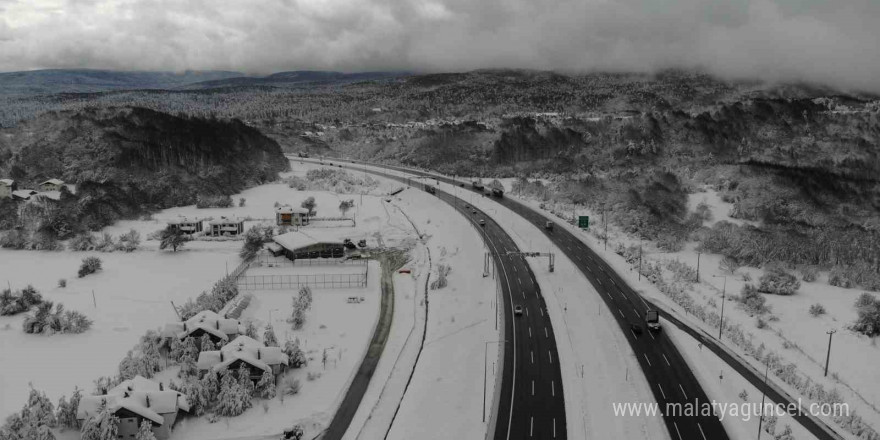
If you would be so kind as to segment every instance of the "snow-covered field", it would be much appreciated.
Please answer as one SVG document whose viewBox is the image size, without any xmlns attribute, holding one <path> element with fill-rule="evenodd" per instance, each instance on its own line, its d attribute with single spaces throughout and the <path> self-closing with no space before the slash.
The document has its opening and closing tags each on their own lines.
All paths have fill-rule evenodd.
<svg viewBox="0 0 880 440">
<path fill-rule="evenodd" d="M 137 251 L 133 253 L 92 253 L 0 250 L 0 261 L 3 261 L 0 279 L 17 290 L 32 283 L 48 300 L 63 303 L 66 309 L 79 310 L 95 322 L 92 329 L 82 334 L 45 336 L 25 334 L 22 330 L 23 315 L 0 317 L 0 404 L 0 417 L 4 417 L 21 408 L 27 396 L 29 383 L 42 390 L 55 402 L 62 394 L 70 395 L 76 385 L 91 393 L 93 379 L 116 373 L 118 363 L 148 329 L 156 329 L 177 318 L 170 301 L 178 305 L 208 289 L 224 275 L 227 262 L 231 271 L 238 263 L 237 249 L 215 243 L 201 243 L 184 251 L 176 252 Z M 76 278 L 82 257 L 96 255 L 103 259 L 103 271 L 83 278 Z M 67 278 L 67 288 L 56 287 L 60 278 Z"/>
</svg>

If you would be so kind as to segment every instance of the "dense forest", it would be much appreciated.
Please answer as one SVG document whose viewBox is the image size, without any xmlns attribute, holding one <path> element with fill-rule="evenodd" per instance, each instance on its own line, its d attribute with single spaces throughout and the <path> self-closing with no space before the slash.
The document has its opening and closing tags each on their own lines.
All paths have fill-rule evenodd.
<svg viewBox="0 0 880 440">
<path fill-rule="evenodd" d="M 196 203 L 200 197 L 235 194 L 248 187 L 276 179 L 289 165 L 277 143 L 237 120 L 224 121 L 184 116 L 173 116 L 152 110 L 134 107 L 115 108 L 106 107 L 45 113 L 0 133 L 0 175 L 15 180 L 19 188 L 36 188 L 39 182 L 56 177 L 75 187 L 75 192 L 63 187 L 58 201 L 47 198 L 24 204 L 5 201 L 0 205 L 2 229 L 16 228 L 21 229 L 9 247 L 51 248 L 54 242 L 87 230 L 96 230 L 118 219 L 135 217 L 163 208 Z M 25 235 L 35 233 L 33 239 Z"/>
</svg>

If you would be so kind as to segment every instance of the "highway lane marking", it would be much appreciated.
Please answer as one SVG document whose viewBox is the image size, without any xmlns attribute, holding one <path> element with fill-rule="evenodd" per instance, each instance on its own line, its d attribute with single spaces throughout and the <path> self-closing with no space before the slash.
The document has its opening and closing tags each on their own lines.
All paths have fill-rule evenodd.
<svg viewBox="0 0 880 440">
<path fill-rule="evenodd" d="M 676 422 L 672 422 L 674 423 L 674 426 L 678 435 L 679 440 L 683 440 L 683 439 L 680 432 Z"/>
<path fill-rule="evenodd" d="M 522 289 L 521 293 L 524 299 L 526 297 L 525 295 L 525 291 L 523 290 Z"/>
<path fill-rule="evenodd" d="M 551 396 L 554 397 L 555 397 L 555 381 L 551 380 Z"/>
<path fill-rule="evenodd" d="M 547 328 L 546 327 L 544 328 L 545 332 L 545 338 L 549 338 L 549 336 Z"/>
<path fill-rule="evenodd" d="M 581 257 L 578 255 L 576 255 L 576 259 L 579 261 L 582 261 Z"/>
<path fill-rule="evenodd" d="M 683 388 L 681 384 L 679 384 L 679 388 L 680 388 L 686 400 L 687 398 L 688 400 L 688 397 Z"/>
<path fill-rule="evenodd" d="M 632 334 L 633 334 L 634 338 L 637 338 L 637 336 L 632 328 L 630 329 Z"/>
<path fill-rule="evenodd" d="M 533 416 L 530 416 L 530 436 L 531 438 L 533 435 L 533 429 L 534 423 Z"/>
<path fill-rule="evenodd" d="M 667 398 L 664 391 L 663 391 L 662 387 L 658 382 L 657 385 L 662 395 L 664 400 L 668 399 Z"/>
<path fill-rule="evenodd" d="M 530 351 L 530 353 L 531 363 L 534 364 L 534 355 L 533 351 Z"/>
<path fill-rule="evenodd" d="M 540 312 L 542 317 L 544 316 L 543 309 L 544 308 L 539 307 L 539 312 Z"/>
<path fill-rule="evenodd" d="M 616 283 L 613 279 L 610 280 L 612 284 L 613 285 L 616 287 L 617 287 Z"/>
<path fill-rule="evenodd" d="M 651 331 L 648 332 L 649 336 L 653 339 L 651 340 L 655 340 L 656 339 Z"/>
<path fill-rule="evenodd" d="M 586 268 L 591 274 L 592 272 L 592 270 L 588 267 L 590 266 L 586 266 Z"/>
<path fill-rule="evenodd" d="M 638 297 L 643 303 L 646 307 L 651 307 L 648 304 L 641 295 L 637 295 Z"/>
<path fill-rule="evenodd" d="M 531 382 L 531 393 L 534 397 L 535 393 L 535 383 L 533 379 Z"/>
<path fill-rule="evenodd" d="M 526 315 L 527 316 L 529 316 L 529 311 L 528 311 L 529 309 L 528 308 L 524 308 Z M 523 294 L 524 296 L 524 293 Z"/>
<path fill-rule="evenodd" d="M 634 312 L 637 317 L 639 316 L 639 312 L 634 308 L 633 307 Z"/>
<path fill-rule="evenodd" d="M 646 353 L 643 353 L 643 355 L 645 358 L 649 366 L 653 366 L 652 365 Z"/>
<path fill-rule="evenodd" d="M 522 285 L 522 282 L 520 278 L 517 277 L 517 281 L 521 288 Z"/>
<path fill-rule="evenodd" d="M 556 438 L 556 420 L 554 416 L 553 421 L 553 438 Z"/>
<path fill-rule="evenodd" d="M 703 440 L 707 440 L 707 439 L 699 422 L 698 421 L 697 425 L 700 431 L 701 435 L 703 439 Z"/>
<path fill-rule="evenodd" d="M 518 272 L 515 266 L 513 266 L 513 268 L 514 272 Z"/>
<path fill-rule="evenodd" d="M 549 363 L 552 364 L 553 362 L 553 360 L 552 351 L 550 351 L 548 350 L 549 359 Z"/>
<path fill-rule="evenodd" d="M 665 354 L 662 354 L 663 357 L 668 366 L 671 366 L 671 364 L 666 357 Z"/>
<path fill-rule="evenodd" d="M 532 328 L 530 327 L 528 328 L 529 334 L 529 338 L 533 337 L 532 336 Z"/>
<path fill-rule="evenodd" d="M 622 318 L 624 318 L 625 317 L 622 311 L 618 308 L 619 313 Z"/>
<path fill-rule="evenodd" d="M 597 281 L 601 286 L 602 284 L 601 280 L 597 278 Z"/>
</svg>

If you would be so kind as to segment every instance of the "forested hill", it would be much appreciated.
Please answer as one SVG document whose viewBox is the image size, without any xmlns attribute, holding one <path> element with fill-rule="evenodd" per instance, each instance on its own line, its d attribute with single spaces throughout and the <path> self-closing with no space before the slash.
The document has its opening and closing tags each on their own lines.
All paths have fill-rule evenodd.
<svg viewBox="0 0 880 440">
<path fill-rule="evenodd" d="M 289 169 L 289 165 L 277 143 L 236 119 L 223 121 L 193 117 L 180 117 L 138 107 L 110 107 L 46 113 L 12 128 L 0 131 L 0 176 L 16 180 L 20 188 L 34 188 L 40 182 L 50 178 L 58 178 L 78 186 L 75 197 L 79 200 L 75 210 L 87 217 L 85 227 L 96 228 L 114 220 L 161 208 L 195 203 L 199 196 L 234 194 L 247 187 L 276 179 L 279 172 Z M 77 219 L 71 219 L 71 223 L 82 224 Z"/>
</svg>

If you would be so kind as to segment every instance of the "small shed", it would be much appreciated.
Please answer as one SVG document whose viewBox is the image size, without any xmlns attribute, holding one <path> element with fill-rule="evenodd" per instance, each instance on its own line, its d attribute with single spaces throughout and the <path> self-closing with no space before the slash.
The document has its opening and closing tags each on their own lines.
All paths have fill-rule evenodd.
<svg viewBox="0 0 880 440">
<path fill-rule="evenodd" d="M 294 207 L 287 205 L 276 208 L 276 224 L 279 226 L 301 226 L 309 224 L 309 212 L 307 209 Z"/>
<path fill-rule="evenodd" d="M 244 224 L 243 220 L 235 219 L 229 219 L 225 217 L 221 217 L 222 219 L 209 222 L 209 229 L 208 234 L 211 236 L 235 236 L 244 233 Z"/>
<path fill-rule="evenodd" d="M 179 218 L 168 222 L 168 225 L 186 234 L 194 234 L 203 231 L 203 219 L 193 219 L 185 217 L 181 217 Z"/>
<path fill-rule="evenodd" d="M 60 191 L 64 185 L 64 181 L 57 179 L 52 178 L 39 184 L 41 191 Z"/>
<path fill-rule="evenodd" d="M 13 191 L 17 190 L 16 189 L 15 181 L 11 179 L 0 179 L 0 198 L 12 198 Z"/>
</svg>

